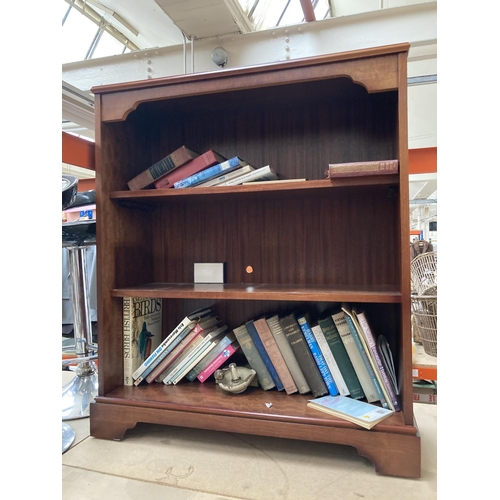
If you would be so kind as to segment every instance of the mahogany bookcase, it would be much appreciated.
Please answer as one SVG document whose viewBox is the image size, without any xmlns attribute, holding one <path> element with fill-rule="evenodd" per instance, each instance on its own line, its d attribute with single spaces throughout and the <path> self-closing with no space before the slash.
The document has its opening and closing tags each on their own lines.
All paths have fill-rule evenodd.
<svg viewBox="0 0 500 500">
<path fill-rule="evenodd" d="M 415 478 L 420 476 L 420 438 L 413 415 L 411 334 L 407 117 L 407 43 L 283 62 L 94 87 L 96 119 L 96 163 L 99 348 L 99 395 L 91 406 L 90 431 L 95 438 L 123 439 L 127 430 L 142 422 L 351 445 L 371 460 L 380 474 Z M 345 302 L 362 304 L 376 333 L 384 333 L 394 353 L 400 384 L 402 409 L 369 431 L 306 407 L 310 395 L 293 395 L 251 387 L 238 396 L 221 390 L 213 383 L 182 382 L 175 386 L 154 383 L 132 387 L 123 386 L 122 298 L 130 296 L 161 297 L 163 301 L 163 337 L 190 311 L 209 304 L 230 330 L 257 316 L 303 311 L 318 317 Z M 226 157 L 239 156 L 255 167 L 271 165 L 283 179 L 301 178 L 307 181 L 222 187 L 129 191 L 126 182 L 182 145 L 201 153 L 211 148 Z M 376 175 L 328 180 L 324 174 L 330 162 L 399 159 L 399 173 L 391 175 Z M 224 262 L 226 278 L 223 285 L 193 284 L 194 262 Z"/>
</svg>

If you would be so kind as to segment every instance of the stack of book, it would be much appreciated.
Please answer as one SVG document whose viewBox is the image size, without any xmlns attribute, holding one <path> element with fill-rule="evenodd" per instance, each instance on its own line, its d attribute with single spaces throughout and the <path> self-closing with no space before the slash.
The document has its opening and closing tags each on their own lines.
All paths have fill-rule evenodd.
<svg viewBox="0 0 500 500">
<path fill-rule="evenodd" d="M 143 382 L 151 383 L 156 382 L 163 383 L 167 385 L 175 385 L 185 378 L 192 381 L 196 378 L 202 383 L 213 374 L 239 347 L 235 337 L 228 329 L 226 325 L 221 325 L 220 321 L 210 308 L 204 308 L 189 313 L 170 333 L 135 371 L 132 376 L 136 387 Z"/>
<path fill-rule="evenodd" d="M 180 189 L 190 187 L 232 186 L 255 181 L 267 181 L 278 180 L 278 174 L 268 165 L 257 169 L 238 156 L 227 158 L 212 149 L 200 154 L 186 147 L 182 146 L 151 166 L 128 182 L 129 190 L 138 190 L 153 187 L 157 189 Z"/>
</svg>

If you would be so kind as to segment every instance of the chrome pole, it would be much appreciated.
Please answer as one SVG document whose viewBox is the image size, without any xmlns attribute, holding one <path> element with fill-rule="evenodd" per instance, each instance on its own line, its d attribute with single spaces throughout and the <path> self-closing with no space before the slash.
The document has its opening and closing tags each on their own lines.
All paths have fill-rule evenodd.
<svg viewBox="0 0 500 500">
<path fill-rule="evenodd" d="M 98 392 L 98 384 L 97 367 L 93 359 L 94 352 L 89 351 L 89 346 L 93 346 L 90 315 L 88 278 L 86 260 L 86 250 L 88 245 L 77 244 L 66 247 L 69 253 L 69 261 L 72 295 L 72 301 L 74 320 L 75 351 L 77 358 L 63 361 L 63 365 L 78 363 L 75 371 L 76 375 L 72 381 L 63 387 L 63 393 L 62 420 L 68 420 L 86 417 L 90 416 L 90 406 Z"/>
</svg>

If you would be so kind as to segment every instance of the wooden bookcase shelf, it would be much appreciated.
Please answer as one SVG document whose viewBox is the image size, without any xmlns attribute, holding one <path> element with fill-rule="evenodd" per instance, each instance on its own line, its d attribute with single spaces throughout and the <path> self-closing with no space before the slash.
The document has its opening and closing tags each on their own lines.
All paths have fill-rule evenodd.
<svg viewBox="0 0 500 500">
<path fill-rule="evenodd" d="M 110 199 L 119 200 L 140 200 L 161 203 L 171 203 L 175 200 L 191 202 L 199 198 L 222 197 L 220 196 L 230 197 L 234 195 L 240 197 L 245 194 L 250 194 L 254 196 L 270 196 L 274 197 L 291 195 L 295 196 L 299 195 L 309 196 L 314 195 L 323 190 L 331 195 L 333 189 L 346 189 L 350 187 L 375 186 L 380 186 L 388 188 L 397 188 L 399 180 L 397 175 L 382 175 L 380 176 L 364 176 L 339 179 L 331 179 L 285 182 L 278 182 L 262 184 L 229 186 L 209 187 L 201 187 L 179 189 L 128 191 L 119 191 L 110 193 Z"/>
<path fill-rule="evenodd" d="M 244 68 L 95 87 L 97 207 L 99 354 L 99 395 L 91 406 L 90 428 L 92 437 L 120 440 L 138 421 L 350 445 L 372 460 L 378 473 L 407 477 L 420 477 L 420 440 L 413 416 L 411 328 L 410 315 L 407 115 L 406 74 L 408 44 L 397 45 Z M 257 316 L 305 311 L 315 317 L 332 310 L 342 302 L 362 303 L 376 332 L 383 332 L 394 353 L 400 382 L 402 410 L 369 431 L 307 408 L 308 395 L 291 395 L 252 387 L 240 395 L 225 393 L 210 381 L 203 384 L 182 382 L 175 386 L 152 384 L 136 387 L 123 386 L 122 298 L 130 296 L 162 297 L 164 337 L 190 310 L 210 305 L 230 330 Z M 127 191 L 127 181 L 183 144 L 201 153 L 212 148 L 227 158 L 238 155 L 256 167 L 271 165 L 282 178 L 308 180 L 225 187 Z M 399 174 L 325 180 L 328 163 L 398 158 Z M 194 262 L 225 262 L 225 284 L 221 285 L 194 284 Z"/>
<path fill-rule="evenodd" d="M 225 300 L 295 301 L 310 302 L 337 302 L 346 301 L 350 302 L 401 303 L 401 294 L 392 287 L 388 287 L 384 290 L 374 287 L 346 287 L 337 287 L 330 285 L 319 286 L 271 284 L 204 284 L 182 283 L 151 283 L 123 289 L 115 289 L 111 291 L 111 297 L 159 297 L 169 299 L 179 298 Z"/>
</svg>

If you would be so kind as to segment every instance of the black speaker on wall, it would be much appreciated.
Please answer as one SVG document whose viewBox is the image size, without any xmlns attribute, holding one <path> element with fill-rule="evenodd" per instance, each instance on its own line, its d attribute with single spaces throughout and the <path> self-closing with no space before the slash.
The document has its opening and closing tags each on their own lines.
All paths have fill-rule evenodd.
<svg viewBox="0 0 500 500">
<path fill-rule="evenodd" d="M 429 223 L 429 231 L 437 231 L 437 221 L 432 221 L 430 222 Z"/>
</svg>

